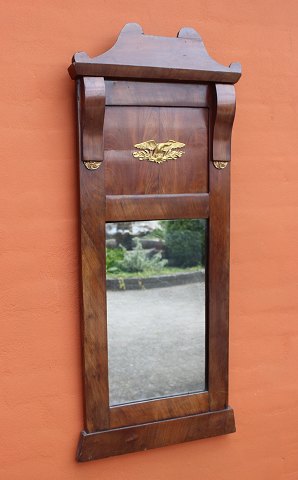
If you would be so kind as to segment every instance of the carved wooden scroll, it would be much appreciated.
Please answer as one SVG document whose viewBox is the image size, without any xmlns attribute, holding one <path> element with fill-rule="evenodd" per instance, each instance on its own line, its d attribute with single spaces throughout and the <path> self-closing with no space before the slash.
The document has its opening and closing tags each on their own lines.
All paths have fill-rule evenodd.
<svg viewBox="0 0 298 480">
<path fill-rule="evenodd" d="M 216 96 L 216 113 L 213 137 L 213 163 L 216 168 L 221 169 L 225 168 L 227 164 L 231 159 L 231 142 L 232 128 L 234 120 L 236 104 L 235 89 L 233 85 L 215 84 Z"/>
<path fill-rule="evenodd" d="M 100 77 L 84 77 L 84 78 L 81 84 L 82 88 L 82 101 L 81 105 L 82 119 L 81 125 L 82 139 L 82 160 L 87 169 L 93 170 L 99 168 L 103 159 L 103 130 L 98 126 L 102 126 L 104 121 L 105 105 L 105 88 L 104 79 Z"/>
</svg>

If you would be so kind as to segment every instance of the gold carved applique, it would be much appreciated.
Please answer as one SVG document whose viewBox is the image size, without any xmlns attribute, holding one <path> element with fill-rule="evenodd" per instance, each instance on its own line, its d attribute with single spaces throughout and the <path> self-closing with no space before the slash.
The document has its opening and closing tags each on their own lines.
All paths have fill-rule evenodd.
<svg viewBox="0 0 298 480">
<path fill-rule="evenodd" d="M 85 166 L 88 170 L 94 170 L 98 169 L 101 165 L 102 162 L 92 161 L 85 161 L 83 162 Z"/>
<path fill-rule="evenodd" d="M 158 163 L 162 163 L 169 160 L 173 160 L 182 156 L 185 152 L 178 149 L 184 148 L 185 144 L 174 140 L 169 140 L 164 143 L 157 143 L 153 140 L 149 140 L 135 145 L 133 146 L 141 151 L 135 151 L 132 153 L 134 157 L 140 160 L 146 160 L 152 162 Z"/>
<path fill-rule="evenodd" d="M 222 161 L 213 161 L 213 166 L 214 164 L 215 168 L 219 169 L 223 169 L 227 166 L 228 162 Z"/>
</svg>

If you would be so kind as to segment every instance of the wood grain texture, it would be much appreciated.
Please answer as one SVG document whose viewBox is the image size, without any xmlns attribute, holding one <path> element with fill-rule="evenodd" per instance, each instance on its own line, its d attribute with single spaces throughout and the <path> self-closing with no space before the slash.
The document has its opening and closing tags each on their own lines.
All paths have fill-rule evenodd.
<svg viewBox="0 0 298 480">
<path fill-rule="evenodd" d="M 225 169 L 221 170 L 216 169 L 210 161 L 209 169 L 210 189 L 209 246 L 208 285 L 208 366 L 208 388 L 210 399 L 210 410 L 216 410 L 225 408 L 228 404 L 228 356 L 229 334 L 229 269 L 230 247 L 230 163 Z"/>
<path fill-rule="evenodd" d="M 109 106 L 165 106 L 180 107 L 207 107 L 207 99 L 208 85 L 198 84 L 188 84 L 186 87 L 185 84 L 136 81 L 119 81 L 105 80 L 106 100 L 106 105 Z"/>
<path fill-rule="evenodd" d="M 206 412 L 209 410 L 209 396 L 207 392 L 199 392 L 201 393 L 190 394 L 172 397 L 157 399 L 150 401 L 140 402 L 124 405 L 115 406 L 110 409 L 110 428 L 114 428 L 158 421 L 167 419 L 174 418 Z"/>
<path fill-rule="evenodd" d="M 105 186 L 107 195 L 176 194 L 208 192 L 208 171 L 207 167 L 208 159 L 208 108 L 167 107 L 132 107 L 106 107 L 104 130 L 105 146 Z M 132 152 L 136 150 L 134 145 L 153 138 L 157 142 L 165 142 L 171 139 L 185 144 L 183 157 L 160 164 L 137 159 L 133 157 Z"/>
<path fill-rule="evenodd" d="M 216 98 L 216 112 L 213 139 L 213 161 L 218 161 L 229 162 L 231 159 L 231 138 L 236 106 L 235 89 L 233 85 L 229 85 L 215 84 Z"/>
<path fill-rule="evenodd" d="M 182 29 L 177 38 L 163 37 L 144 35 L 141 27 L 137 24 L 132 23 L 126 25 L 122 30 L 115 45 L 108 51 L 99 56 L 91 58 L 84 52 L 79 52 L 74 55 L 72 64 L 69 68 L 69 72 L 72 78 L 80 76 L 102 76 L 106 78 L 140 78 L 164 80 L 214 82 L 221 83 L 236 83 L 241 75 L 241 67 L 239 63 L 234 63 L 227 67 L 219 64 L 209 56 L 199 34 L 192 29 Z"/>
<path fill-rule="evenodd" d="M 127 195 L 129 196 L 120 195 L 106 196 L 106 221 L 160 220 L 183 218 L 208 218 L 209 214 L 209 194 L 183 194 L 181 195 Z"/>
<path fill-rule="evenodd" d="M 82 293 L 82 341 L 83 363 L 84 399 L 85 427 L 86 431 L 94 431 L 108 427 L 108 378 L 107 345 L 106 306 L 105 285 L 106 281 L 105 270 L 105 205 L 104 182 L 104 171 L 102 167 L 97 170 L 87 170 L 80 160 L 80 219 L 81 223 Z M 92 94 L 93 102 L 97 105 L 101 105 L 104 100 L 100 98 L 104 93 L 100 83 L 96 83 L 98 90 L 94 88 Z M 80 128 L 81 124 L 81 101 L 80 94 L 82 87 L 78 89 L 78 122 L 79 128 L 78 137 L 80 142 L 82 137 Z M 91 152 L 93 148 L 93 139 L 88 135 L 85 139 L 87 151 Z M 79 143 L 79 153 L 82 154 L 82 147 Z M 98 125 L 99 130 L 103 130 L 103 125 Z M 89 138 L 91 138 L 91 145 L 87 145 Z M 96 114 L 91 118 L 96 119 Z"/>
<path fill-rule="evenodd" d="M 233 410 L 229 408 L 226 410 L 189 416 L 131 427 L 127 427 L 89 434 L 82 431 L 77 453 L 77 461 L 82 462 L 103 458 L 114 455 L 119 455 L 141 450 L 145 450 L 203 438 L 231 433 L 235 431 L 235 426 Z"/>
<path fill-rule="evenodd" d="M 102 127 L 104 122 L 105 106 L 105 83 L 103 78 L 99 77 L 84 77 L 81 82 L 81 128 L 82 142 L 81 146 L 82 150 L 82 162 L 102 162 L 104 157 L 103 135 L 103 131 Z"/>
</svg>

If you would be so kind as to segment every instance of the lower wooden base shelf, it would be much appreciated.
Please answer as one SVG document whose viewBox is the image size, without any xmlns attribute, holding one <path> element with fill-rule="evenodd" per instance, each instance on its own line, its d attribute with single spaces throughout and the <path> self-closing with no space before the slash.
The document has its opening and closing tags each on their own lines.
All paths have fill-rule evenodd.
<svg viewBox="0 0 298 480">
<path fill-rule="evenodd" d="M 134 426 L 126 427 L 91 433 L 81 432 L 77 455 L 77 460 L 81 462 L 104 458 L 111 456 L 118 455 L 160 447 L 199 439 L 231 433 L 235 432 L 235 422 L 233 409 L 229 407 L 227 409 L 161 421 Z"/>
</svg>

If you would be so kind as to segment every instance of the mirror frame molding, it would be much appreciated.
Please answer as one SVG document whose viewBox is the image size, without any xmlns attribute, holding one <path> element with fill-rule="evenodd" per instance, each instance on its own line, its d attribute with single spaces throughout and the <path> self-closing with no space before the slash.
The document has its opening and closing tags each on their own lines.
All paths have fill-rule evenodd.
<svg viewBox="0 0 298 480">
<path fill-rule="evenodd" d="M 80 462 L 235 432 L 234 410 L 228 405 L 228 340 L 229 312 L 229 236 L 231 135 L 235 112 L 235 84 L 241 76 L 241 65 L 235 62 L 228 67 L 220 65 L 209 56 L 198 33 L 190 28 L 182 28 L 176 38 L 146 36 L 139 25 L 131 23 L 123 28 L 114 47 L 102 55 L 92 58 L 81 52 L 74 55 L 69 71 L 71 78 L 76 81 L 79 168 L 80 172 L 81 277 L 82 317 L 81 326 L 84 396 L 84 429 L 81 433 L 76 458 Z M 209 220 L 208 293 L 206 300 L 208 307 L 207 364 L 208 390 L 193 394 L 188 394 L 109 407 L 106 305 L 105 238 L 105 222 L 112 221 L 153 220 L 175 218 L 205 218 Z M 141 195 L 106 195 L 104 180 L 104 139 L 103 134 L 105 107 L 113 105 L 134 106 L 156 105 L 163 106 L 207 107 L 209 113 L 208 148 L 208 193 Z M 162 94 L 158 99 L 152 97 L 150 88 L 153 84 L 161 86 Z"/>
</svg>

